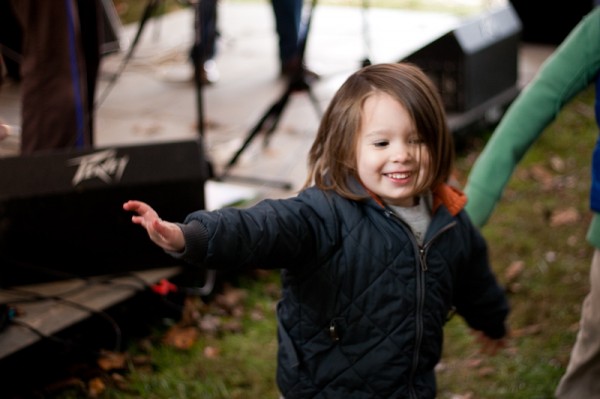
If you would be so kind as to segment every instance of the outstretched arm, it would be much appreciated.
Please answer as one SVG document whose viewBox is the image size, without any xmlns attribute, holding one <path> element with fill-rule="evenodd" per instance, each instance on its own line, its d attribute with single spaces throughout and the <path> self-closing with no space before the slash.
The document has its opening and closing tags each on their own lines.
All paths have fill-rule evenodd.
<svg viewBox="0 0 600 399">
<path fill-rule="evenodd" d="M 132 222 L 145 228 L 151 240 L 157 245 L 165 250 L 173 252 L 180 252 L 184 250 L 185 246 L 185 242 L 183 234 L 179 226 L 171 222 L 161 220 L 156 211 L 146 203 L 139 201 L 131 200 L 123 203 L 123 209 L 137 214 L 132 217 Z"/>
</svg>

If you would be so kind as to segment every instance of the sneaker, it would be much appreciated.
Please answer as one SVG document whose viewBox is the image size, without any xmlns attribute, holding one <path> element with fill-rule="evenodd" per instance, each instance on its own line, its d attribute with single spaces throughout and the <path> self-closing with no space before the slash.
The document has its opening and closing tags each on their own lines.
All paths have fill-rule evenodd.
<svg viewBox="0 0 600 399">
<path fill-rule="evenodd" d="M 203 82 L 205 84 L 213 84 L 217 82 L 220 78 L 220 74 L 215 61 L 210 59 L 205 61 L 204 65 Z"/>
<path fill-rule="evenodd" d="M 200 72 L 200 77 L 202 85 L 208 85 L 215 84 L 219 80 L 220 76 L 215 60 L 210 59 L 204 62 L 204 66 Z M 193 82 L 195 78 L 193 74 L 192 75 L 191 79 Z"/>
</svg>

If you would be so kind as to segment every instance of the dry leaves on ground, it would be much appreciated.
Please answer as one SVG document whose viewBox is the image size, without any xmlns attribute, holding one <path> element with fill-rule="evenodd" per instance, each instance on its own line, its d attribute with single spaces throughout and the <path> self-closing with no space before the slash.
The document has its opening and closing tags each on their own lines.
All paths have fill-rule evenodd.
<svg viewBox="0 0 600 399">
<path fill-rule="evenodd" d="M 573 207 L 557 209 L 551 212 L 550 219 L 550 227 L 556 227 L 577 223 L 581 218 L 579 211 Z"/>
</svg>

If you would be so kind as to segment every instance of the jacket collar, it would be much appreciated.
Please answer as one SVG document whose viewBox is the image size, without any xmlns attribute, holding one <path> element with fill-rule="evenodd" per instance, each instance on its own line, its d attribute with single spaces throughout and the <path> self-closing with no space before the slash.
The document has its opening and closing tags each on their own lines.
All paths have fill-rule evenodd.
<svg viewBox="0 0 600 399">
<path fill-rule="evenodd" d="M 455 216 L 463 209 L 467 202 L 467 197 L 461 190 L 448 184 L 443 183 L 439 185 L 432 191 L 433 197 L 433 213 L 442 205 L 446 207 L 451 215 Z M 363 188 L 370 196 L 374 201 L 382 207 L 386 207 L 381 198 L 367 189 L 363 185 Z"/>
<path fill-rule="evenodd" d="M 455 187 L 447 184 L 440 184 L 433 192 L 433 211 L 435 212 L 442 203 L 448 210 L 452 216 L 456 216 L 465 206 L 467 202 L 467 197 L 462 191 Z"/>
</svg>

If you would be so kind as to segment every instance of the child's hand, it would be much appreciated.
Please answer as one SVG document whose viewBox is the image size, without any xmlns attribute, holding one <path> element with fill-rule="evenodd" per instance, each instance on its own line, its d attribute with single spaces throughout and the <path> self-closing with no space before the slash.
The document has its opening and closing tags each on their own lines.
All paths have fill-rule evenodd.
<svg viewBox="0 0 600 399">
<path fill-rule="evenodd" d="M 140 225 L 145 228 L 151 240 L 156 244 L 167 251 L 180 252 L 185 248 L 185 242 L 182 231 L 176 224 L 161 220 L 153 208 L 144 202 L 131 200 L 123 204 L 123 210 L 130 211 L 137 213 L 137 215 L 132 216 L 132 222 Z"/>
<path fill-rule="evenodd" d="M 480 353 L 492 356 L 497 355 L 498 351 L 506 347 L 506 338 L 497 339 L 493 339 L 489 337 L 480 331 L 472 331 L 472 333 L 475 337 L 480 346 Z"/>
</svg>

